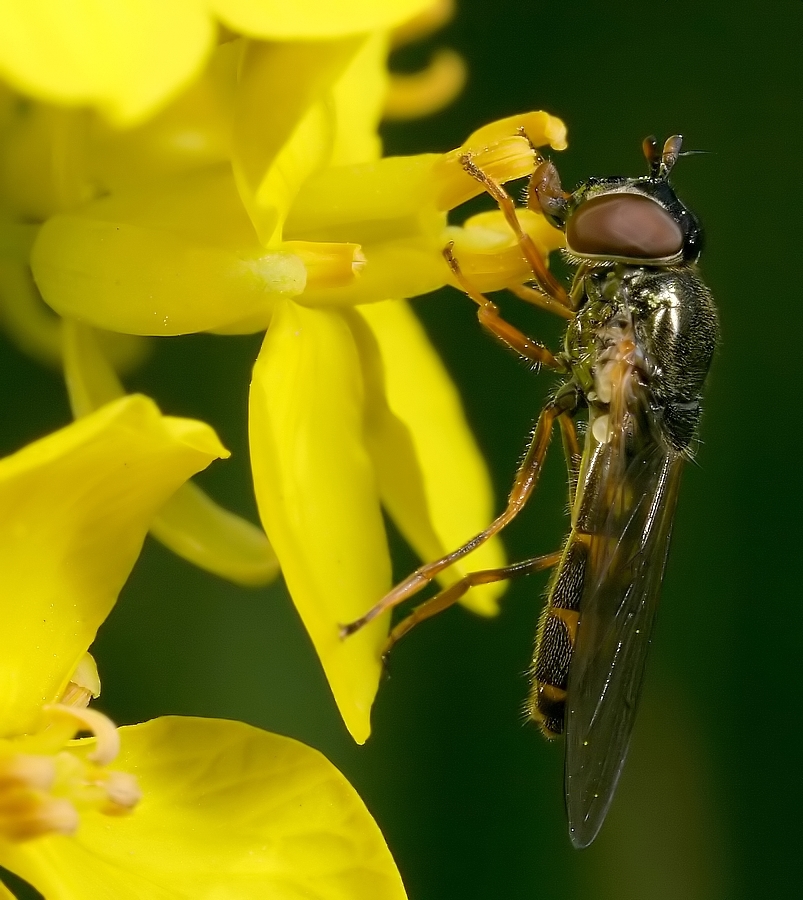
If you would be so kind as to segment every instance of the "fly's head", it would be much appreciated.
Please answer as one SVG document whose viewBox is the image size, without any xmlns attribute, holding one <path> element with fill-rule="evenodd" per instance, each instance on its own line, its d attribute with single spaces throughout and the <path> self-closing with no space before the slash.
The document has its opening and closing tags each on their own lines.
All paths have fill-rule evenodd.
<svg viewBox="0 0 803 900">
<path fill-rule="evenodd" d="M 584 182 L 573 193 L 563 192 L 557 170 L 552 162 L 544 160 L 536 169 L 530 182 L 529 205 L 544 214 L 553 225 L 565 231 L 567 254 L 573 261 L 602 265 L 616 262 L 661 267 L 693 262 L 698 258 L 702 244 L 702 233 L 698 220 L 679 200 L 669 182 L 668 177 L 680 153 L 681 135 L 668 138 L 661 151 L 654 137 L 647 137 L 642 145 L 650 168 L 649 175 L 637 178 L 617 177 L 593 177 Z"/>
</svg>

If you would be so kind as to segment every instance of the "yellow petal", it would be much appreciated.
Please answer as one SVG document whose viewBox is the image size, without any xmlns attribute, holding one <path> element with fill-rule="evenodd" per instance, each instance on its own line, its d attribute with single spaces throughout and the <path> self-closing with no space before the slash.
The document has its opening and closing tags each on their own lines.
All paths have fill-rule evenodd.
<svg viewBox="0 0 803 900">
<path fill-rule="evenodd" d="M 460 398 L 443 365 L 409 306 L 396 300 L 359 307 L 357 314 L 367 322 L 371 333 L 362 335 L 361 348 L 370 370 L 365 381 L 375 389 L 368 394 L 371 411 L 368 441 L 378 474 L 382 500 L 400 530 L 423 561 L 432 561 L 452 551 L 486 527 L 494 517 L 492 486 L 480 452 L 464 416 Z M 466 560 L 443 573 L 447 584 L 466 572 L 505 565 L 504 551 L 499 538 L 482 545 Z M 464 602 L 479 613 L 490 614 L 497 612 L 496 599 L 505 588 L 498 583 L 471 589 Z"/>
<path fill-rule="evenodd" d="M 114 898 L 118 900 L 293 900 L 304 897 L 319 900 L 404 900 L 405 894 L 397 869 L 376 823 L 344 776 L 318 752 L 289 738 L 264 732 L 239 722 L 182 718 L 164 718 L 121 729 L 122 749 L 115 766 L 136 775 L 144 797 L 131 815 L 115 819 L 87 813 L 75 837 L 50 836 L 26 843 L 0 846 L 0 863 L 34 884 L 45 896 L 59 900 Z"/>
<path fill-rule="evenodd" d="M 153 520 L 150 530 L 153 536 L 179 556 L 200 567 L 237 583 L 252 586 L 266 584 L 278 575 L 278 562 L 262 530 L 216 503 L 196 485 L 188 481 L 165 503 Z M 80 417 L 124 395 L 124 389 L 102 352 L 92 329 L 70 320 L 65 320 L 65 378 L 74 415 Z"/>
<path fill-rule="evenodd" d="M 43 365 L 61 367 L 63 359 L 63 344 L 62 321 L 44 303 L 32 279 L 27 263 L 0 256 L 0 321 L 4 330 L 22 351 Z M 100 339 L 108 356 L 118 371 L 127 372 L 137 368 L 148 356 L 149 346 L 143 339 L 137 336 L 103 332 Z"/>
<path fill-rule="evenodd" d="M 208 426 L 196 421 L 163 417 L 149 399 L 136 395 L 124 398 L 0 461 L 0 579 L 2 596 L 14 600 L 6 604 L 0 634 L 0 722 L 6 735 L 26 731 L 43 703 L 53 702 L 62 692 L 112 606 L 135 561 L 153 515 L 186 479 L 226 452 Z"/>
<path fill-rule="evenodd" d="M 388 626 L 375 622 L 344 642 L 338 637 L 338 624 L 352 621 L 380 599 L 390 586 L 390 565 L 373 466 L 363 442 L 364 390 L 358 355 L 350 328 L 338 312 L 307 309 L 288 301 L 278 306 L 254 370 L 250 402 L 250 435 L 253 476 L 261 520 L 278 557 L 289 590 L 315 646 L 346 725 L 356 741 L 362 743 L 370 733 L 369 712 L 380 678 L 379 652 Z"/>
<path fill-rule="evenodd" d="M 13 893 L 0 881 L 0 900 L 18 900 Z"/>
<path fill-rule="evenodd" d="M 70 404 L 74 417 L 77 419 L 90 414 L 106 404 L 119 399 L 125 395 L 125 389 L 100 348 L 95 330 L 69 319 L 64 321 L 64 371 Z"/>
<path fill-rule="evenodd" d="M 107 193 L 142 185 L 146 181 L 177 174 L 228 161 L 231 153 L 233 110 L 239 67 L 246 42 L 242 39 L 228 41 L 216 47 L 202 73 L 177 97 L 165 108 L 139 126 L 120 131 L 96 116 L 91 117 L 87 130 L 88 169 L 99 192 Z"/>
<path fill-rule="evenodd" d="M 254 37 L 284 40 L 311 38 L 330 38 L 390 28 L 411 18 L 432 4 L 432 0 L 323 0 L 294 0 L 288 3 L 283 0 L 210 0 L 209 6 L 223 22 L 233 30 Z"/>
<path fill-rule="evenodd" d="M 209 15 L 197 0 L 114 0 L 113 4 L 105 0 L 29 0 L 0 4 L 0 72 L 16 89 L 52 103 L 96 106 L 118 125 L 129 125 L 146 117 L 195 76 L 212 46 L 214 31 Z"/>
<path fill-rule="evenodd" d="M 280 239 L 284 217 L 299 188 L 310 175 L 324 165 L 331 153 L 333 134 L 332 111 L 324 103 L 332 84 L 361 46 L 362 40 L 351 38 L 323 42 L 249 43 L 242 62 L 235 108 L 233 166 L 240 194 L 263 244 L 267 247 Z"/>
<path fill-rule="evenodd" d="M 42 226 L 32 252 L 31 267 L 43 297 L 59 314 L 113 331 L 141 334 L 168 335 L 220 328 L 249 318 L 255 329 L 267 326 L 275 299 L 300 293 L 307 282 L 304 266 L 292 252 L 265 250 L 260 244 L 238 197 L 230 171 L 214 169 L 168 180 L 137 191 L 122 193 L 88 204 L 75 213 L 54 216 Z"/>
<path fill-rule="evenodd" d="M 387 63 L 388 49 L 388 36 L 381 31 L 366 40 L 332 87 L 335 131 L 329 164 L 333 166 L 361 163 L 381 157 L 381 141 L 377 133 L 384 107 L 388 83 Z"/>
<path fill-rule="evenodd" d="M 262 530 L 246 520 L 215 503 L 202 489 L 190 481 L 181 486 L 171 499 L 161 508 L 151 524 L 151 534 L 176 554 L 196 565 L 221 577 L 245 586 L 258 586 L 270 583 L 279 573 L 279 563 L 271 546 Z"/>
<path fill-rule="evenodd" d="M 449 279 L 449 270 L 441 255 L 441 237 L 447 216 L 435 208 L 432 169 L 439 157 L 435 154 L 423 154 L 415 157 L 391 157 L 374 162 L 326 169 L 305 184 L 291 210 L 285 229 L 285 238 L 318 241 L 352 241 L 360 244 L 367 262 L 358 279 L 350 286 L 320 289 L 311 284 L 300 301 L 307 305 L 347 305 L 380 300 L 395 296 L 411 296 L 430 291 L 444 284 Z"/>
</svg>

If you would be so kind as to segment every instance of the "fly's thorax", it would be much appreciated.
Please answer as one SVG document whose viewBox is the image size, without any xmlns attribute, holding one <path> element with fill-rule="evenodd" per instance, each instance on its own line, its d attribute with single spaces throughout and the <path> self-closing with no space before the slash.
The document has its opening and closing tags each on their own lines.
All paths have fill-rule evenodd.
<svg viewBox="0 0 803 900">
<path fill-rule="evenodd" d="M 639 314 L 630 301 L 628 286 L 631 268 L 616 264 L 605 272 L 595 271 L 585 276 L 583 284 L 584 302 L 566 333 L 565 353 L 571 368 L 573 381 L 582 393 L 589 410 L 589 429 L 599 443 L 608 441 L 613 424 L 611 416 L 621 425 L 627 410 L 633 407 L 634 392 L 648 380 L 653 367 L 637 334 L 636 320 Z"/>
<path fill-rule="evenodd" d="M 693 440 L 701 413 L 700 398 L 718 337 L 718 323 L 714 301 L 694 265 L 657 267 L 614 264 L 606 268 L 592 270 L 582 277 L 583 303 L 567 330 L 564 353 L 572 372 L 572 379 L 582 393 L 589 409 L 590 429 L 600 442 L 605 440 L 613 428 L 622 428 L 621 410 L 640 406 L 649 408 L 664 442 L 676 450 L 686 451 Z M 644 392 L 643 404 L 633 404 L 636 392 Z"/>
</svg>

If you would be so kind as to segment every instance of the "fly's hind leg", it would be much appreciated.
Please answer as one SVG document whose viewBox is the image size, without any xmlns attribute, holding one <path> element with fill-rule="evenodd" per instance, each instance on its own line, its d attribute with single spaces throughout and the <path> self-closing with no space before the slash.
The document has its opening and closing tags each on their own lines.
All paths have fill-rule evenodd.
<svg viewBox="0 0 803 900">
<path fill-rule="evenodd" d="M 552 567 L 560 561 L 562 553 L 558 552 L 529 559 L 500 568 L 484 570 L 469 573 L 430 599 L 418 606 L 392 629 L 383 650 L 382 657 L 386 658 L 393 646 L 417 624 L 445 610 L 457 602 L 474 586 L 513 579 Z"/>
<path fill-rule="evenodd" d="M 467 555 L 500 531 L 520 512 L 537 484 L 549 444 L 555 419 L 574 411 L 575 401 L 569 393 L 551 401 L 543 409 L 537 421 L 524 459 L 519 468 L 504 511 L 483 531 L 457 549 L 438 560 L 423 565 L 404 580 L 359 619 L 341 626 L 340 635 L 344 638 L 356 632 L 378 616 L 416 594 L 447 568 Z"/>
</svg>

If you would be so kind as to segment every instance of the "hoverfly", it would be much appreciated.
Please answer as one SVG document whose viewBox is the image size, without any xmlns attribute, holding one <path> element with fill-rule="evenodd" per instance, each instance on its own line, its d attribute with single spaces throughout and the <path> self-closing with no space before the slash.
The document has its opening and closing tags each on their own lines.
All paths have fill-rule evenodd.
<svg viewBox="0 0 803 900">
<path fill-rule="evenodd" d="M 533 271 L 533 283 L 513 289 L 514 294 L 568 319 L 563 349 L 555 355 L 502 319 L 495 304 L 472 288 L 449 249 L 444 252 L 461 288 L 479 305 L 478 318 L 487 329 L 537 367 L 549 367 L 566 378 L 542 409 L 504 510 L 487 529 L 447 556 L 419 568 L 363 617 L 341 629 L 344 636 L 415 593 L 510 522 L 526 502 L 537 483 L 555 423 L 561 429 L 569 476 L 571 529 L 561 551 L 492 570 L 472 572 L 420 606 L 392 630 L 386 650 L 415 624 L 451 605 L 473 585 L 508 579 L 555 566 L 536 639 L 527 712 L 548 739 L 565 733 L 565 793 L 571 843 L 584 848 L 594 840 L 608 811 L 628 750 L 667 555 L 681 469 L 690 456 L 701 412 L 701 394 L 719 334 L 715 302 L 696 269 L 703 237 L 698 221 L 675 194 L 668 177 L 680 154 L 681 137 L 675 135 L 660 148 L 652 136 L 642 143 L 650 173 L 642 177 L 593 177 L 569 194 L 562 189 L 555 165 L 539 156 L 529 187 L 527 203 L 566 233 L 566 260 L 577 269 L 568 292 L 547 269 L 519 222 L 510 195 L 465 156 L 462 164 L 499 203 Z M 582 452 L 574 422 L 583 412 L 588 417 Z"/>
</svg>

